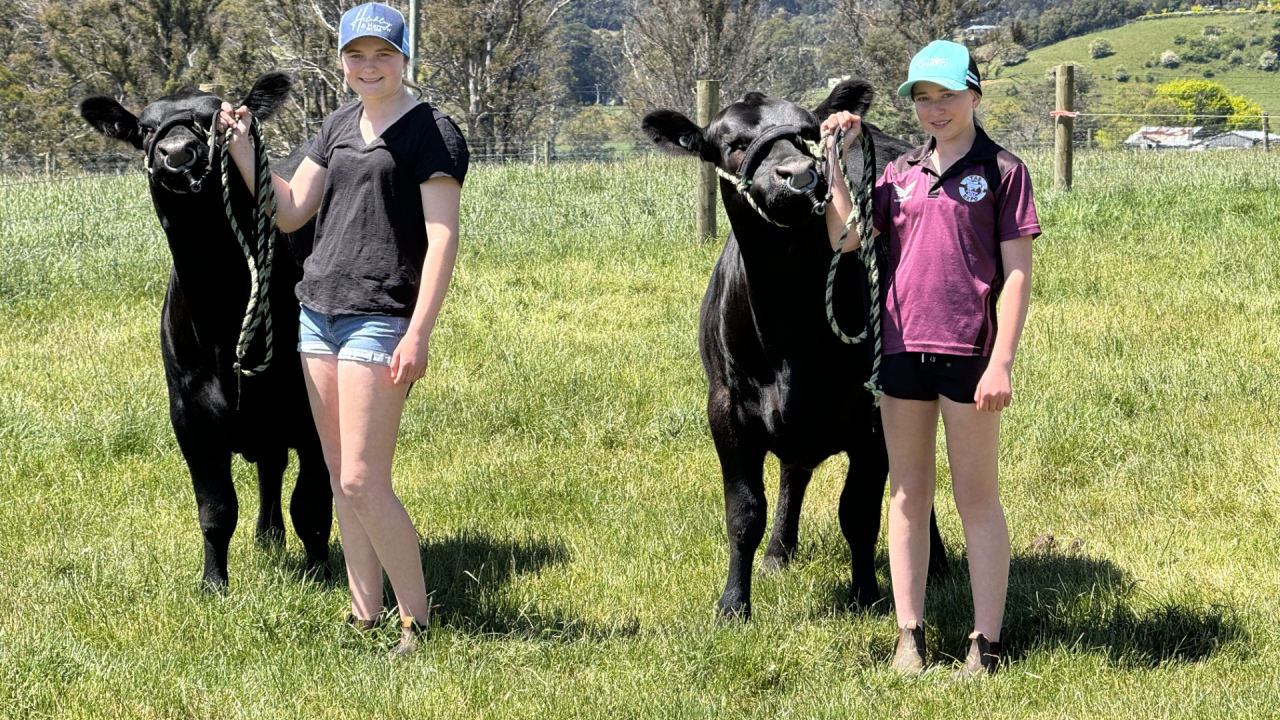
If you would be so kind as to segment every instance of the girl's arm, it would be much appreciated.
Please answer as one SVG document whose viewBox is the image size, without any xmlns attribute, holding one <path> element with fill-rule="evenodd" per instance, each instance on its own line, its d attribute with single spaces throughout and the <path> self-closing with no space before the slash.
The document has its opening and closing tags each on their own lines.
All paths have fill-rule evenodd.
<svg viewBox="0 0 1280 720">
<path fill-rule="evenodd" d="M 307 222 L 318 210 L 328 170 L 321 167 L 309 158 L 304 158 L 290 182 L 272 173 L 272 184 L 276 199 L 276 223 L 279 230 L 286 233 L 295 231 Z M 220 137 L 228 127 L 236 127 L 227 149 L 251 194 L 255 192 L 257 171 L 252 142 L 248 134 L 252 117 L 246 106 L 233 111 L 229 103 L 223 103 L 215 130 Z"/>
<path fill-rule="evenodd" d="M 439 177 L 421 183 L 420 190 L 428 239 L 428 249 L 424 263 L 416 306 L 407 330 L 393 354 L 390 367 L 393 382 L 400 384 L 412 383 L 424 375 L 428 360 L 429 339 L 439 313 L 452 276 L 457 252 L 461 186 L 455 178 Z"/>
<path fill-rule="evenodd" d="M 833 148 L 828 151 L 827 165 L 829 169 L 829 179 L 832 189 L 832 199 L 825 210 L 825 220 L 832 249 L 834 251 L 844 230 L 846 220 L 854 207 L 843 174 L 843 170 L 836 161 L 836 154 Z M 845 130 L 845 153 L 846 157 L 862 129 L 860 117 L 845 111 L 841 111 L 827 118 L 821 125 L 821 132 L 825 134 L 840 129 Z M 840 252 L 845 253 L 861 248 L 861 238 L 856 233 L 856 223 L 851 229 Z M 880 234 L 873 228 L 873 237 Z M 863 222 L 871 222 L 871 218 L 866 218 Z"/>
<path fill-rule="evenodd" d="M 977 387 L 974 399 L 978 411 L 998 412 L 1011 404 L 1011 371 L 1025 322 L 1030 299 L 1032 260 L 1032 237 L 1023 237 L 999 243 L 1005 277 L 1005 283 L 1001 294 L 996 338 L 988 366 Z"/>
</svg>

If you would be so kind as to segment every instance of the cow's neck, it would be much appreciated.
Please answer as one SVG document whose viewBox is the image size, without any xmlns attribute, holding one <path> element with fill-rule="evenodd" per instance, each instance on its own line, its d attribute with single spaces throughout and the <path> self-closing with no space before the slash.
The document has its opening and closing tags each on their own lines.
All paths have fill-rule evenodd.
<svg viewBox="0 0 1280 720">
<path fill-rule="evenodd" d="M 748 297 L 760 342 L 770 356 L 776 359 L 796 354 L 798 339 L 815 337 L 815 332 L 823 332 L 825 321 L 825 270 L 831 255 L 817 246 L 825 241 L 826 228 L 822 218 L 817 216 L 793 227 L 781 228 L 767 224 L 751 211 L 748 215 L 731 218 L 742 259 Z"/>
<path fill-rule="evenodd" d="M 244 256 L 227 220 L 220 187 L 212 187 L 197 195 L 175 195 L 152 187 L 152 196 L 171 254 L 175 280 L 180 286 L 193 321 L 207 333 L 217 333 L 227 325 L 234 325 L 243 314 L 248 291 L 248 271 Z M 242 230 L 252 232 L 247 216 L 237 216 Z"/>
</svg>

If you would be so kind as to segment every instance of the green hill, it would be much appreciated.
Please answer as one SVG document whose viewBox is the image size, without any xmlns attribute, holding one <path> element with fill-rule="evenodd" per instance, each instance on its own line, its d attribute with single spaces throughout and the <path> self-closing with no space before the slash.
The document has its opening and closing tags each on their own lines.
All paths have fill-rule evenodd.
<svg viewBox="0 0 1280 720">
<path fill-rule="evenodd" d="M 1259 104 L 1273 115 L 1280 115 L 1280 73 L 1257 69 L 1259 56 L 1268 49 L 1273 34 L 1280 33 L 1280 14 L 1223 12 L 1135 21 L 1121 27 L 1095 32 L 1031 51 L 1026 61 L 1011 67 L 1004 67 L 992 84 L 998 87 L 1001 82 L 1020 82 L 1042 78 L 1048 69 L 1063 62 L 1072 61 L 1083 65 L 1097 81 L 1097 90 L 1105 100 L 1108 96 L 1179 78 L 1205 78 L 1211 73 L 1211 79 Z M 1114 54 L 1096 60 L 1090 57 L 1090 44 L 1099 37 L 1111 43 Z M 1165 50 L 1173 50 L 1183 60 L 1177 68 L 1163 68 L 1158 61 Z M 1114 68 L 1124 65 L 1131 77 L 1128 82 L 1116 82 Z M 1240 52 L 1241 62 L 1233 65 L 1229 59 L 1233 51 Z M 1219 36 L 1206 35 L 1206 27 L 1220 29 Z"/>
</svg>

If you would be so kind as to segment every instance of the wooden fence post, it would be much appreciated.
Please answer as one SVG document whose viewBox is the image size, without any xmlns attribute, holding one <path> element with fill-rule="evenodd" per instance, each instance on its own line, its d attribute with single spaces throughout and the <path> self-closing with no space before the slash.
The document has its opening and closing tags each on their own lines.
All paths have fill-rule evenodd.
<svg viewBox="0 0 1280 720">
<path fill-rule="evenodd" d="M 716 213 L 718 197 L 718 184 L 714 164 L 705 161 L 699 163 L 696 204 L 696 228 L 699 239 L 707 242 L 716 236 Z M 716 80 L 698 80 L 697 85 L 697 95 L 696 104 L 698 125 L 705 128 L 719 110 L 720 83 Z"/>
<path fill-rule="evenodd" d="M 1072 185 L 1073 157 L 1073 140 L 1074 118 L 1066 114 L 1060 114 L 1055 117 L 1055 189 L 1069 191 Z M 1056 68 L 1056 110 L 1068 113 L 1074 109 L 1074 65 L 1063 63 Z"/>
<path fill-rule="evenodd" d="M 1269 153 L 1270 151 L 1270 144 L 1269 137 L 1270 131 L 1269 120 L 1269 116 L 1267 112 L 1263 112 L 1261 120 L 1262 134 L 1262 141 L 1263 151 Z"/>
</svg>

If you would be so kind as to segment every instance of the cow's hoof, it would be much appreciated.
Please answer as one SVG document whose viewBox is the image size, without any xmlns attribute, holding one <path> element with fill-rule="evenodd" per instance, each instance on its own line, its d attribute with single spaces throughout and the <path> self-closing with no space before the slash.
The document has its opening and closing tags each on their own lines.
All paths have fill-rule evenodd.
<svg viewBox="0 0 1280 720">
<path fill-rule="evenodd" d="M 276 528 L 278 527 L 266 526 L 268 527 L 258 528 L 255 534 L 255 541 L 258 547 L 267 550 L 274 550 L 283 549 L 286 543 L 284 527 Z"/>
<path fill-rule="evenodd" d="M 760 572 L 761 575 L 769 575 L 774 574 L 784 569 L 791 561 L 792 554 L 788 552 L 779 550 L 781 551 L 767 551 L 761 563 Z"/>
<path fill-rule="evenodd" d="M 743 621 L 750 620 L 751 614 L 751 606 L 749 602 L 745 602 L 734 600 L 728 600 L 723 596 L 717 604 L 717 609 L 718 615 L 722 620 Z"/>
<path fill-rule="evenodd" d="M 309 580 L 324 584 L 332 583 L 333 575 L 327 560 L 316 560 L 308 559 L 303 570 L 303 576 L 305 580 Z"/>
<path fill-rule="evenodd" d="M 856 612 L 862 612 L 867 611 L 881 602 L 882 596 L 877 586 L 873 584 L 870 586 L 861 586 L 857 585 L 851 586 L 847 601 L 847 606 L 849 610 Z"/>
<path fill-rule="evenodd" d="M 223 575 L 214 575 L 206 575 L 200 584 L 200 588 L 203 593 L 207 595 L 225 595 L 229 585 L 228 579 Z"/>
</svg>

